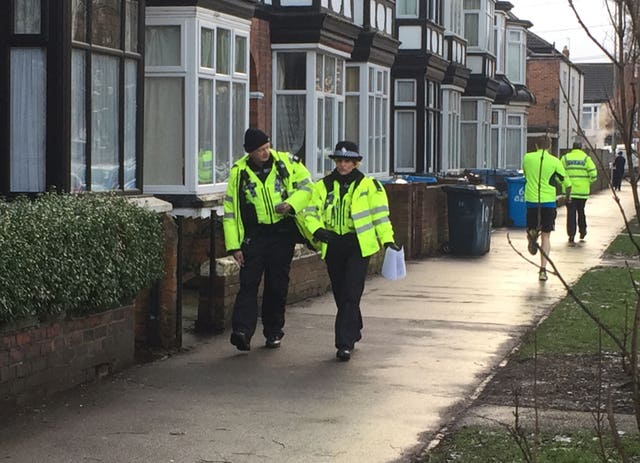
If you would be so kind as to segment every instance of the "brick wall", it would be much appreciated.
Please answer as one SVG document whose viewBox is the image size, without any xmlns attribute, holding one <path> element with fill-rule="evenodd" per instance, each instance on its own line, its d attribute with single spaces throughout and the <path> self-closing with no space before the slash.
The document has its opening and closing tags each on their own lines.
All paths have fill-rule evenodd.
<svg viewBox="0 0 640 463">
<path fill-rule="evenodd" d="M 162 218 L 164 241 L 164 264 L 165 272 L 164 276 L 154 287 L 143 290 L 136 296 L 135 307 L 135 337 L 137 346 L 150 345 L 155 345 L 167 348 L 179 347 L 181 342 L 176 333 L 177 280 L 177 251 L 178 239 L 177 226 L 174 219 L 165 213 Z M 159 339 L 149 339 L 149 333 L 159 333 Z M 152 308 L 156 304 L 159 308 L 158 315 L 152 315 Z M 195 239 L 192 246 L 199 246 Z"/>
<path fill-rule="evenodd" d="M 422 183 L 411 183 L 407 184 L 386 184 L 385 189 L 388 194 L 391 219 L 394 229 L 396 243 L 405 246 L 405 257 L 410 258 L 415 258 L 435 255 L 439 253 L 441 245 L 448 240 L 448 229 L 446 207 L 446 195 L 442 190 L 441 186 L 432 186 Z"/>
<path fill-rule="evenodd" d="M 6 410 L 17 405 L 25 405 L 37 399 L 74 386 L 81 383 L 94 380 L 119 370 L 133 363 L 134 355 L 134 318 L 132 305 L 105 312 L 68 320 L 61 320 L 20 328 L 3 327 L 0 331 L 0 410 Z"/>
<path fill-rule="evenodd" d="M 559 99 L 559 65 L 560 61 L 557 59 L 529 59 L 527 62 L 527 87 L 534 94 L 536 101 L 529 109 L 528 116 L 528 127 L 541 128 L 549 127 L 553 132 L 557 132 L 559 124 L 558 115 Z M 528 151 L 533 148 L 528 146 Z"/>
<path fill-rule="evenodd" d="M 261 100 L 255 99 L 250 99 L 250 126 L 259 128 L 269 134 L 271 133 L 271 109 L 272 105 L 271 101 L 272 87 L 272 63 L 270 29 L 269 22 L 265 20 L 253 17 L 251 26 L 250 49 L 250 90 L 260 92 L 264 95 Z"/>
</svg>

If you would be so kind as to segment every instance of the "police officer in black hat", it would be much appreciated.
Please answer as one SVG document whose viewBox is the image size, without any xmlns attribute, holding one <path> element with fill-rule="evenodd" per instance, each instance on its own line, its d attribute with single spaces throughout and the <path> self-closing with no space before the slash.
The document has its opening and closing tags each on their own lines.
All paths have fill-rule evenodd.
<svg viewBox="0 0 640 463">
<path fill-rule="evenodd" d="M 246 154 L 232 166 L 225 199 L 223 225 L 226 248 L 240 266 L 240 287 L 233 309 L 231 342 L 238 350 L 249 351 L 251 340 L 256 330 L 258 313 L 258 288 L 264 274 L 264 284 L 261 313 L 265 346 L 269 348 L 279 348 L 284 334 L 285 310 L 289 281 L 289 274 L 295 243 L 302 239 L 297 223 L 297 215 L 305 208 L 310 198 L 312 185 L 310 173 L 299 159 L 286 152 L 279 152 L 271 148 L 269 136 L 259 129 L 250 128 L 245 132 L 244 143 Z"/>
</svg>

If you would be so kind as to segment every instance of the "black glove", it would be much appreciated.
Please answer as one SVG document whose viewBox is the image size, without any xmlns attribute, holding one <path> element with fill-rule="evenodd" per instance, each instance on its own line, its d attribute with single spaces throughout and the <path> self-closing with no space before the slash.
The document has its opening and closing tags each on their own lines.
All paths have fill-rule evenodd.
<svg viewBox="0 0 640 463">
<path fill-rule="evenodd" d="M 336 241 L 338 239 L 338 235 L 334 232 L 323 228 L 320 228 L 315 231 L 313 235 L 316 240 L 329 244 Z"/>
<path fill-rule="evenodd" d="M 400 246 L 399 246 L 393 242 L 386 242 L 388 243 L 384 243 L 385 250 L 386 248 L 390 248 L 395 251 L 399 251 L 401 250 Z"/>
</svg>

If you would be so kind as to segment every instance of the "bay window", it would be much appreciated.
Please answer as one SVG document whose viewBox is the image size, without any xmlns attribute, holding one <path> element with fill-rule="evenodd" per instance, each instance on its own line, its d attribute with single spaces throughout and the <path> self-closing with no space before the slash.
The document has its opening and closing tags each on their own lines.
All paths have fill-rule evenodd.
<svg viewBox="0 0 640 463">
<path fill-rule="evenodd" d="M 494 48 L 493 43 L 493 35 L 494 14 L 495 4 L 494 0 L 463 0 L 464 18 L 464 37 L 467 39 L 469 48 L 479 48 L 481 51 L 492 52 Z"/>
<path fill-rule="evenodd" d="M 194 10 L 177 7 L 147 9 L 145 90 L 145 190 L 151 193 L 178 193 L 201 194 L 222 191 L 228 179 L 231 165 L 243 155 L 243 136 L 248 124 L 249 80 L 249 21 L 202 8 Z"/>
</svg>

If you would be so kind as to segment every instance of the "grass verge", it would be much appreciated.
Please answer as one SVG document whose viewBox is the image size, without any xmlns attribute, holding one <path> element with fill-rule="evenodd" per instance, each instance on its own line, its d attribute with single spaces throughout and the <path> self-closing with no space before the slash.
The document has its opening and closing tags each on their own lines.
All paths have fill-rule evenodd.
<svg viewBox="0 0 640 463">
<path fill-rule="evenodd" d="M 445 441 L 437 451 L 427 457 L 424 463 L 517 463 L 526 462 L 515 441 L 504 432 L 488 430 L 478 427 L 467 427 L 457 432 L 453 440 Z M 544 433 L 538 436 L 538 442 L 536 446 L 536 463 L 603 463 L 598 440 L 594 438 L 593 433 L 583 432 L 570 433 L 554 434 Z M 635 455 L 631 461 L 636 462 L 640 461 L 640 440 L 635 436 L 622 436 L 622 442 L 628 456 Z M 607 450 L 605 461 L 616 462 L 620 459 L 613 451 Z M 605 438 L 605 449 L 613 449 L 612 443 Z M 530 445 L 534 444 L 534 436 L 528 435 Z"/>
<path fill-rule="evenodd" d="M 628 344 L 625 334 L 632 322 L 634 308 L 637 297 L 634 291 L 632 281 L 640 282 L 640 270 L 607 267 L 593 269 L 583 275 L 573 289 L 585 306 L 605 323 L 613 333 Z M 568 295 L 537 328 L 525 340 L 515 355 L 515 360 L 523 360 L 533 357 L 535 338 L 538 354 L 594 354 L 598 352 L 598 328 L 585 312 Z M 483 428 L 474 426 L 461 428 L 445 438 L 439 446 L 429 454 L 422 462 L 435 463 L 452 463 L 456 462 L 473 463 L 503 462 L 516 463 L 526 461 L 515 440 L 506 430 L 495 430 L 495 426 Z M 607 454 L 605 460 L 599 452 L 599 442 L 595 431 L 576 430 L 567 434 L 543 433 L 538 436 L 539 444 L 536 448 L 536 463 L 601 463 L 605 461 L 616 462 L 620 460 L 607 436 L 604 444 Z M 640 437 L 635 434 L 623 436 L 624 445 L 631 462 L 640 462 Z M 614 343 L 603 334 L 603 351 L 619 352 Z M 535 437 L 529 436 L 529 449 Z M 513 421 L 502 424 L 513 426 Z"/>
</svg>

